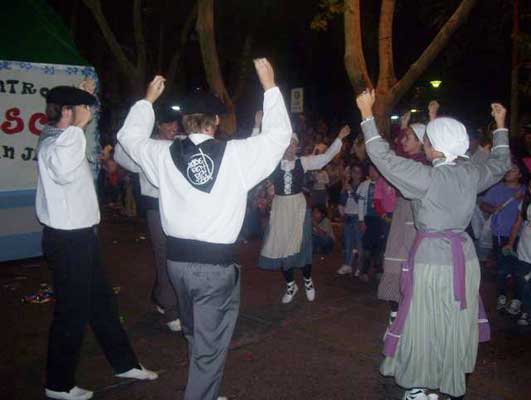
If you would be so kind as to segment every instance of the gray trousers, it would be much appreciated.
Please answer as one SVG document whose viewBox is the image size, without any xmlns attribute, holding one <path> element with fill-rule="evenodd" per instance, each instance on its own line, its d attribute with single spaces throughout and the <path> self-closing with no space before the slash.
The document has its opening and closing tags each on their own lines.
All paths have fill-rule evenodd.
<svg viewBox="0 0 531 400">
<path fill-rule="evenodd" d="M 239 312 L 240 298 L 240 266 L 236 264 L 228 265 L 219 265 L 175 262 L 168 259 L 168 272 L 178 294 L 183 332 L 188 342 L 189 348 L 189 371 L 184 400 L 216 400 L 218 396 L 222 379 L 224 365 Z"/>
<path fill-rule="evenodd" d="M 177 294 L 169 278 L 167 267 L 166 252 L 166 236 L 162 229 L 159 210 L 153 209 L 147 210 L 147 220 L 155 261 L 155 266 L 156 276 L 154 285 L 151 296 L 153 301 L 159 306 L 165 310 L 164 319 L 167 323 L 179 318 L 179 310 Z"/>
</svg>

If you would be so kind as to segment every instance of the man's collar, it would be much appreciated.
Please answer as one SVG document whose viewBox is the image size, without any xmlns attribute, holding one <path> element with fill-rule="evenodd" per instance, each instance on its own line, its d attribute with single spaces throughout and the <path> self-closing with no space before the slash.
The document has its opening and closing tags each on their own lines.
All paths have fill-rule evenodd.
<svg viewBox="0 0 531 400">
<path fill-rule="evenodd" d="M 206 134 L 200 133 L 192 133 L 188 135 L 188 137 L 193 143 L 197 145 L 198 144 L 205 142 L 205 141 L 214 139 L 215 138 L 211 136 Z"/>
</svg>

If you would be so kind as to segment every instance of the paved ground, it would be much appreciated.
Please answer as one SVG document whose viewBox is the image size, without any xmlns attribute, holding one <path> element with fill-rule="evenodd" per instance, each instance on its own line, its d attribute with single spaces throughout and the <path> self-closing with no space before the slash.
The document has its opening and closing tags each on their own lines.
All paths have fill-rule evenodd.
<svg viewBox="0 0 531 400">
<path fill-rule="evenodd" d="M 336 277 L 334 273 L 340 263 L 338 251 L 325 260 L 316 260 L 314 273 L 318 299 L 309 304 L 301 291 L 292 305 L 279 305 L 283 287 L 280 274 L 261 271 L 255 268 L 260 242 L 253 241 L 241 247 L 243 269 L 241 314 L 226 366 L 222 393 L 232 399 L 311 399 L 347 399 L 362 400 L 399 399 L 402 392 L 391 380 L 378 375 L 377 367 L 380 361 L 381 341 L 387 318 L 387 306 L 376 299 L 376 281 L 365 284 L 349 277 Z M 100 228 L 105 258 L 113 286 L 120 286 L 119 301 L 124 323 L 142 363 L 161 372 L 159 380 L 148 383 L 129 383 L 112 377 L 111 370 L 90 331 L 85 341 L 77 379 L 81 386 L 97 390 L 95 398 L 113 400 L 182 399 L 187 365 L 185 341 L 181 336 L 171 333 L 161 323 L 149 300 L 153 275 L 151 266 L 152 258 L 148 241 L 142 239 L 146 230 L 140 221 L 111 217 Z M 48 330 L 53 304 L 21 304 L 20 297 L 37 291 L 39 284 L 51 282 L 49 272 L 42 258 L 21 262 L 0 264 L 0 306 L 3 319 L 0 341 L 3 345 L 0 354 L 0 399 L 44 399 L 42 387 Z M 495 314 L 493 279 L 489 270 L 485 270 L 482 290 L 493 325 L 494 341 L 481 346 L 476 371 L 470 378 L 467 400 L 531 399 L 531 329 L 518 329 L 508 317 Z"/>
</svg>

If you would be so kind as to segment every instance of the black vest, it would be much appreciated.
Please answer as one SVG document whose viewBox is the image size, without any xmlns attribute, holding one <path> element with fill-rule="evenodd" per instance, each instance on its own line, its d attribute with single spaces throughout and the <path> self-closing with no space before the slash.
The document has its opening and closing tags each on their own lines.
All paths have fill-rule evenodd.
<svg viewBox="0 0 531 400">
<path fill-rule="evenodd" d="M 275 195 L 292 195 L 297 194 L 302 192 L 304 180 L 304 169 L 301 162 L 298 157 L 295 161 L 295 168 L 292 170 L 287 172 L 281 169 L 281 164 L 279 164 L 273 174 L 273 182 L 275 190 Z M 290 176 L 291 178 L 291 182 L 289 182 Z M 289 188 L 292 190 L 285 190 Z"/>
<path fill-rule="evenodd" d="M 210 193 L 216 181 L 226 147 L 226 142 L 213 139 L 208 140 L 196 145 L 188 138 L 183 140 L 175 140 L 170 148 L 170 153 L 173 161 L 176 167 L 187 180 L 193 188 L 202 191 L 206 193 Z"/>
</svg>

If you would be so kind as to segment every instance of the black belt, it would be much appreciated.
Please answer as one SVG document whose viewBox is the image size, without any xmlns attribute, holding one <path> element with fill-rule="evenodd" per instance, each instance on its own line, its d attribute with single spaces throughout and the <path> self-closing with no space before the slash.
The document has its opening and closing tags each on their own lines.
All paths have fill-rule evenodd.
<svg viewBox="0 0 531 400">
<path fill-rule="evenodd" d="M 167 259 L 178 262 L 188 262 L 205 264 L 226 265 L 237 263 L 239 260 L 237 244 L 226 244 L 212 243 L 187 239 L 183 239 L 172 237 L 167 237 Z"/>
</svg>

